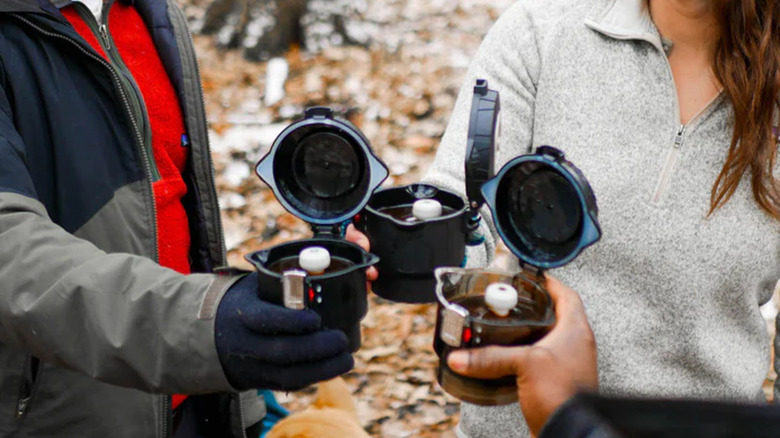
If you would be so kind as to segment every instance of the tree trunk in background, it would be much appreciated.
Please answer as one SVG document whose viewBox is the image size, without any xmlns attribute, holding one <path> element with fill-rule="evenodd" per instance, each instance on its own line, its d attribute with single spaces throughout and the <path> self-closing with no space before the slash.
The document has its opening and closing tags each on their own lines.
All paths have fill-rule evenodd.
<svg viewBox="0 0 780 438">
<path fill-rule="evenodd" d="M 306 26 L 326 24 L 338 43 L 357 44 L 367 44 L 350 36 L 345 22 L 344 11 L 349 11 L 350 7 L 335 7 L 339 2 L 335 0 L 314 1 L 306 0 L 213 0 L 206 11 L 201 33 L 215 35 L 220 46 L 231 48 L 243 48 L 246 59 L 261 61 L 284 54 L 290 47 L 296 45 L 316 51 L 322 44 L 314 44 L 318 47 L 308 47 L 307 41 Z M 342 2 L 348 5 L 350 1 Z"/>
</svg>

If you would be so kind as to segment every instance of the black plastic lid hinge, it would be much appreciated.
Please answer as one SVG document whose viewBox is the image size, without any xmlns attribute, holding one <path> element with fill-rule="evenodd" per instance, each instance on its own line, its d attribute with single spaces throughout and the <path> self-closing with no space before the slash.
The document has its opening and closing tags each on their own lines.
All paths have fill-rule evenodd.
<svg viewBox="0 0 780 438">
<path fill-rule="evenodd" d="M 565 153 L 559 149 L 549 146 L 539 146 L 536 150 L 537 153 L 543 155 L 548 156 L 552 158 L 557 161 L 565 159 Z"/>
<path fill-rule="evenodd" d="M 482 232 L 480 227 L 482 218 L 478 210 L 470 210 L 466 217 L 466 236 L 467 234 L 466 242 L 467 246 L 478 246 L 485 242 L 486 238 Z"/>
<path fill-rule="evenodd" d="M 322 237 L 343 238 L 344 236 L 346 227 L 341 224 L 327 224 L 323 225 L 317 224 L 312 224 L 311 228 L 315 237 Z"/>
<path fill-rule="evenodd" d="M 485 95 L 490 91 L 488 85 L 488 81 L 485 79 L 477 79 L 476 84 L 474 88 L 474 93 L 476 93 L 484 96 Z"/>
<path fill-rule="evenodd" d="M 544 278 L 544 269 L 519 261 L 520 268 L 525 272 L 535 277 L 540 278 Z"/>
<path fill-rule="evenodd" d="M 332 109 L 328 107 L 313 107 L 305 109 L 305 118 L 333 118 L 334 114 Z"/>
</svg>

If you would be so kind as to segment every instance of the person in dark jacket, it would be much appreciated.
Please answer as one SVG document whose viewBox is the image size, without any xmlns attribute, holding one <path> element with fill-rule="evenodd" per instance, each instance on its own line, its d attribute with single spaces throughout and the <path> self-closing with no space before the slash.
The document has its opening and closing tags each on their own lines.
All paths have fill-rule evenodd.
<svg viewBox="0 0 780 438">
<path fill-rule="evenodd" d="M 255 434 L 265 409 L 254 388 L 293 390 L 345 373 L 354 365 L 342 332 L 322 330 L 316 313 L 288 310 L 263 300 L 254 274 L 235 273 L 227 267 L 197 62 L 184 15 L 173 2 L 153 0 L 0 0 L 0 437 L 241 437 Z M 347 239 L 366 245 L 365 237 L 351 229 Z"/>
</svg>

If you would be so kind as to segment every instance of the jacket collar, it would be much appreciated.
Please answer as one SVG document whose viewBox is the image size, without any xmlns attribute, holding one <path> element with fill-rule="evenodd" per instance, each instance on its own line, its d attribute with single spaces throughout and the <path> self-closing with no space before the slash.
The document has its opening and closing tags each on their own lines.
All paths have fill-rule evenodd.
<svg viewBox="0 0 780 438">
<path fill-rule="evenodd" d="M 661 39 L 650 15 L 647 0 L 613 0 L 599 18 L 585 20 L 585 24 L 592 29 L 609 37 L 621 40 L 640 40 L 649 42 L 661 50 L 664 50 Z"/>
</svg>

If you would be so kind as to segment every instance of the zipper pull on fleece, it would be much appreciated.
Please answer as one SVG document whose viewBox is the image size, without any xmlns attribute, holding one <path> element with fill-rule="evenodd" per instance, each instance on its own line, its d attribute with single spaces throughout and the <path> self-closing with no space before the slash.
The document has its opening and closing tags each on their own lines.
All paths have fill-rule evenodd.
<svg viewBox="0 0 780 438">
<path fill-rule="evenodd" d="M 681 124 L 674 138 L 674 142 L 673 147 L 668 149 L 665 161 L 651 198 L 651 204 L 657 206 L 661 206 L 664 198 L 668 192 L 672 176 L 674 172 L 678 158 L 681 153 L 681 149 L 684 139 L 685 132 L 687 128 L 685 124 Z"/>
<path fill-rule="evenodd" d="M 684 125 L 680 125 L 680 127 L 675 138 L 674 143 L 674 147 L 676 148 L 680 148 L 683 142 L 685 130 L 686 130 L 686 126 L 683 124 Z"/>
</svg>

